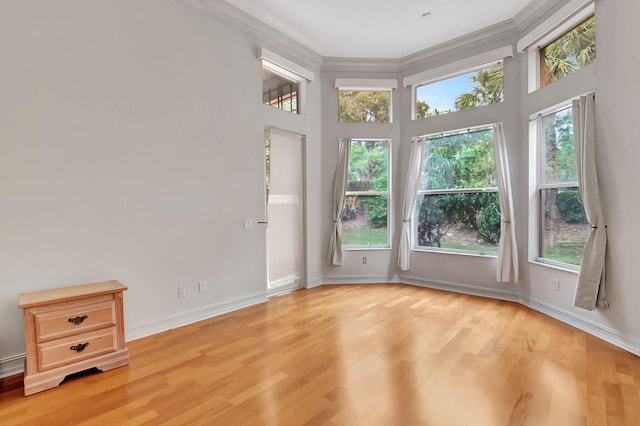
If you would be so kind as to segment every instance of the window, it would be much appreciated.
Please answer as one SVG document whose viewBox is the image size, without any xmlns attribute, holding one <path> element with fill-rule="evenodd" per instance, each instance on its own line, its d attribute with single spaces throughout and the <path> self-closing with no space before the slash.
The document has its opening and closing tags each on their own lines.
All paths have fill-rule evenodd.
<svg viewBox="0 0 640 426">
<path fill-rule="evenodd" d="M 415 90 L 416 106 L 415 104 L 416 118 L 422 118 L 464 109 L 502 102 L 503 98 L 503 67 L 501 62 L 491 66 L 435 82 L 416 86 Z"/>
<path fill-rule="evenodd" d="M 338 91 L 338 116 L 339 122 L 348 123 L 392 123 L 392 89 L 397 89 L 397 80 L 393 79 L 340 79 L 335 80 L 335 86 Z"/>
<path fill-rule="evenodd" d="M 591 17 L 539 50 L 540 60 L 540 79 L 539 86 L 542 87 L 567 75 L 589 64 L 594 61 L 596 56 L 595 33 L 595 16 Z"/>
<path fill-rule="evenodd" d="M 298 103 L 298 83 L 291 81 L 272 72 L 266 69 L 263 69 L 263 103 L 267 105 L 273 106 L 279 109 L 299 114 Z"/>
<path fill-rule="evenodd" d="M 350 123 L 390 123 L 391 91 L 363 91 L 339 90 L 339 121 Z"/>
<path fill-rule="evenodd" d="M 595 4 L 594 0 L 569 0 L 564 6 L 517 42 L 517 51 L 522 52 L 527 52 L 528 61 L 528 93 L 532 92 L 564 77 L 593 62 L 596 57 Z"/>
<path fill-rule="evenodd" d="M 503 66 L 504 59 L 513 56 L 513 48 L 510 44 L 496 49 L 472 56 L 438 67 L 407 76 L 403 80 L 404 87 L 412 87 L 412 119 L 428 117 L 465 109 L 502 102 L 504 89 Z"/>
<path fill-rule="evenodd" d="M 442 249 L 480 253 L 497 253 L 501 221 L 499 200 L 497 190 L 493 143 L 493 128 L 484 127 L 468 130 L 425 136 L 424 146 L 415 216 L 417 227 L 416 248 Z"/>
<path fill-rule="evenodd" d="M 314 74 L 301 66 L 266 49 L 263 48 L 258 51 L 258 58 L 262 63 L 263 80 L 262 97 L 262 103 L 275 107 L 279 109 L 297 114 L 301 113 L 307 82 L 312 82 L 314 79 Z"/>
<path fill-rule="evenodd" d="M 539 117 L 537 124 L 538 153 L 538 183 L 537 187 L 539 214 L 539 259 L 571 265 L 580 265 L 583 248 L 590 231 L 590 226 L 587 221 L 579 194 L 573 140 L 573 129 L 571 105 Z"/>
<path fill-rule="evenodd" d="M 360 140 L 352 139 L 350 147 L 345 207 L 341 220 L 342 226 L 342 241 L 344 246 L 348 248 L 390 248 L 389 228 L 390 182 L 390 140 Z"/>
</svg>

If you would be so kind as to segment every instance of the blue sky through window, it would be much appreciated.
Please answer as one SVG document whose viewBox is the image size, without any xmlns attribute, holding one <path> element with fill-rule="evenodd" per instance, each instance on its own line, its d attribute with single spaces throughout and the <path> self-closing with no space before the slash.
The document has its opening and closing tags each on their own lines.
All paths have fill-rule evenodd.
<svg viewBox="0 0 640 426">
<path fill-rule="evenodd" d="M 454 103 L 456 98 L 462 94 L 471 92 L 473 87 L 470 82 L 470 78 L 476 73 L 475 71 L 466 74 L 422 86 L 417 87 L 416 92 L 416 99 L 427 103 L 430 107 L 430 111 L 437 109 L 442 112 L 449 110 L 455 110 Z"/>
</svg>

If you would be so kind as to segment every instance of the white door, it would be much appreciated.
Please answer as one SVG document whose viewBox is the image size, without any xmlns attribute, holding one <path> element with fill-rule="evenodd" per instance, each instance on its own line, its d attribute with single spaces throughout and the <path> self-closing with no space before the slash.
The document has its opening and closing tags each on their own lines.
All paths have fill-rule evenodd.
<svg viewBox="0 0 640 426">
<path fill-rule="evenodd" d="M 304 247 L 303 240 L 303 228 L 304 189 L 303 168 L 304 139 L 301 135 L 273 129 L 265 129 L 265 152 L 266 212 L 267 272 L 268 292 L 272 294 L 289 291 L 301 287 L 303 274 Z"/>
</svg>

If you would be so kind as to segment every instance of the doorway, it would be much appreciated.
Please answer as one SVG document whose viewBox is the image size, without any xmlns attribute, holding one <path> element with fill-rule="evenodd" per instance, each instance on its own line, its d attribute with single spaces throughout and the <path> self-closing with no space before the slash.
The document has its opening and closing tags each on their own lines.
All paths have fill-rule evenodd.
<svg viewBox="0 0 640 426">
<path fill-rule="evenodd" d="M 265 180 L 266 202 L 267 288 L 269 295 L 287 292 L 301 287 L 304 273 L 305 246 L 304 241 L 304 161 L 304 136 L 298 134 L 267 128 L 265 132 Z"/>
</svg>

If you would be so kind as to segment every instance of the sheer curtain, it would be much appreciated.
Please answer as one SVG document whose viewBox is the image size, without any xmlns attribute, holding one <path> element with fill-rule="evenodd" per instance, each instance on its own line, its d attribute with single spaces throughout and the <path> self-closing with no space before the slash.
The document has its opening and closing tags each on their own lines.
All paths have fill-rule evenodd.
<svg viewBox="0 0 640 426">
<path fill-rule="evenodd" d="M 513 221 L 514 217 L 513 202 L 509 164 L 503 127 L 503 123 L 497 123 L 494 127 L 493 138 L 496 169 L 497 185 L 498 189 L 501 213 L 501 235 L 499 243 L 497 277 L 497 282 L 518 282 L 518 259 L 515 227 Z"/>
<path fill-rule="evenodd" d="M 402 217 L 403 221 L 398 254 L 397 265 L 401 270 L 405 271 L 410 269 L 411 235 L 411 219 L 415 205 L 419 182 L 421 164 L 424 142 L 424 138 L 414 137 L 411 142 L 411 147 L 406 179 L 405 183 L 402 206 L 403 210 Z"/>
<path fill-rule="evenodd" d="M 607 242 L 606 224 L 603 217 L 599 193 L 595 154 L 595 94 L 591 93 L 573 101 L 572 109 L 574 141 L 579 188 L 582 202 L 588 222 L 591 224 L 591 230 L 584 249 L 582 259 L 574 301 L 574 306 L 590 310 L 608 307 L 605 288 L 605 258 Z"/>
<path fill-rule="evenodd" d="M 333 220 L 332 233 L 331 232 L 328 254 L 328 263 L 331 265 L 342 265 L 342 259 L 341 218 L 344 207 L 348 168 L 351 139 L 340 140 L 338 162 L 334 182 L 332 216 Z"/>
</svg>

